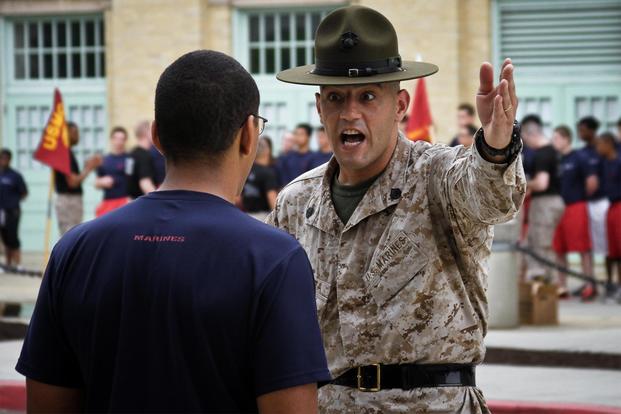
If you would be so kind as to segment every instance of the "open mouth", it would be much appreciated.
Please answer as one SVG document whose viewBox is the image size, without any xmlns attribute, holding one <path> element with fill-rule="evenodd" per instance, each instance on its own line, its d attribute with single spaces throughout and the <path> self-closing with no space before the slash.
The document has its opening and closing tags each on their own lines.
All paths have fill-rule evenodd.
<svg viewBox="0 0 621 414">
<path fill-rule="evenodd" d="M 365 135 L 359 131 L 355 129 L 345 129 L 341 134 L 341 142 L 345 148 L 353 148 L 361 144 L 365 139 Z"/>
</svg>

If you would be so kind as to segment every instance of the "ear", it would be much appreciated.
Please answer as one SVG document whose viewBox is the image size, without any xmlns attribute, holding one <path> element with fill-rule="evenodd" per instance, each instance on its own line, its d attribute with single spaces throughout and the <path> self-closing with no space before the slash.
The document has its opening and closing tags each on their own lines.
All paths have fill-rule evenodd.
<svg viewBox="0 0 621 414">
<path fill-rule="evenodd" d="M 321 97 L 320 93 L 315 93 L 316 102 L 316 106 L 317 112 L 319 116 L 321 124 L 323 125 L 324 123 L 322 117 L 321 109 L 320 105 L 320 101 Z"/>
<path fill-rule="evenodd" d="M 151 125 L 151 135 L 152 143 L 160 153 L 160 154 L 165 155 L 163 150 L 161 144 L 158 133 L 156 123 L 154 120 Z"/>
<path fill-rule="evenodd" d="M 241 157 L 249 156 L 256 157 L 256 153 L 258 144 L 258 133 L 257 129 L 255 125 L 255 117 L 251 115 L 246 118 L 246 120 L 238 132 L 239 138 L 239 149 Z"/>
<path fill-rule="evenodd" d="M 405 89 L 401 89 L 397 95 L 397 103 L 396 122 L 400 122 L 406 114 L 409 106 L 410 100 L 410 95 Z"/>
</svg>

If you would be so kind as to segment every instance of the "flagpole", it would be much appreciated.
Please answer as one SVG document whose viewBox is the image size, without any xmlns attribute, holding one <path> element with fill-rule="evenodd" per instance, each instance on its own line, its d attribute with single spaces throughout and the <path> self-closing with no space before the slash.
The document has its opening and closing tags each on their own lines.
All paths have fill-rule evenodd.
<svg viewBox="0 0 621 414">
<path fill-rule="evenodd" d="M 53 192 L 55 177 L 55 171 L 51 167 L 50 172 L 50 176 L 48 193 L 47 208 L 47 215 L 46 219 L 44 247 L 43 270 L 44 272 L 49 260 L 50 252 L 51 223 L 52 225 L 52 204 Z"/>
</svg>

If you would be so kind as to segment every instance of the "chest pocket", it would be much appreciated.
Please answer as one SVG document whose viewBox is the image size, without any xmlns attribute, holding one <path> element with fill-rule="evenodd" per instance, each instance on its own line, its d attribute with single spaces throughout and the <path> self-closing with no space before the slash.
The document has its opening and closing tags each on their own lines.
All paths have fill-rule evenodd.
<svg viewBox="0 0 621 414">
<path fill-rule="evenodd" d="M 385 243 L 380 242 L 372 258 L 368 269 L 364 277 L 367 289 L 379 306 L 383 306 L 395 296 L 418 275 L 424 271 L 429 261 L 428 256 L 403 230 L 391 236 Z"/>
</svg>

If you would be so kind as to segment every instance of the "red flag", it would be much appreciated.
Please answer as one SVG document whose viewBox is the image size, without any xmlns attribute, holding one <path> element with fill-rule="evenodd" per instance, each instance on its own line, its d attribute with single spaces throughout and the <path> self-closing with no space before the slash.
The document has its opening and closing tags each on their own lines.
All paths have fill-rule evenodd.
<svg viewBox="0 0 621 414">
<path fill-rule="evenodd" d="M 51 115 L 44 129 L 41 141 L 38 148 L 34 154 L 34 158 L 58 171 L 68 175 L 71 173 L 70 164 L 68 129 L 66 124 L 64 108 L 61 95 L 59 90 L 55 88 L 54 95 L 54 103 Z"/>
<path fill-rule="evenodd" d="M 424 78 L 420 78 L 417 83 L 411 111 L 406 128 L 406 137 L 413 141 L 423 140 L 429 142 L 431 142 L 430 130 L 432 123 L 430 108 L 428 100 Z"/>
</svg>

